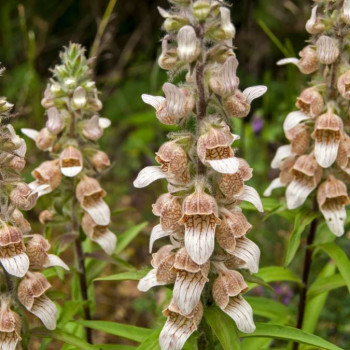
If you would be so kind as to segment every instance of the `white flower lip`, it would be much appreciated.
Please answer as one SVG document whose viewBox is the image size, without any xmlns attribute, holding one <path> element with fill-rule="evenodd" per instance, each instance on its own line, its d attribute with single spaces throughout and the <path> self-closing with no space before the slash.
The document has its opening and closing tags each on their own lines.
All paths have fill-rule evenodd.
<svg viewBox="0 0 350 350">
<path fill-rule="evenodd" d="M 143 188 L 147 186 L 153 182 L 159 179 L 162 179 L 167 177 L 165 172 L 161 170 L 162 169 L 158 166 L 148 166 L 141 170 L 134 182 L 133 185 L 137 188 Z"/>
</svg>

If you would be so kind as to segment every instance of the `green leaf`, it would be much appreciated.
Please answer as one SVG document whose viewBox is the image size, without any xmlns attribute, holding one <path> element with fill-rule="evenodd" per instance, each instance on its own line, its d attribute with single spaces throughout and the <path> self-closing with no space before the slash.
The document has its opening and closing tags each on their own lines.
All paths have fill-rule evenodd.
<svg viewBox="0 0 350 350">
<path fill-rule="evenodd" d="M 257 297 L 245 296 L 244 298 L 252 307 L 255 314 L 260 316 L 265 317 L 271 320 L 278 320 L 287 319 L 293 317 L 293 313 L 291 309 L 285 305 L 277 301 L 270 299 L 261 297 Z"/>
<path fill-rule="evenodd" d="M 211 307 L 206 309 L 204 315 L 207 322 L 220 342 L 224 350 L 240 350 L 240 341 L 238 337 L 235 322 L 227 315 L 218 308 L 216 307 Z"/>
<path fill-rule="evenodd" d="M 150 270 L 149 269 L 146 269 L 138 271 L 133 271 L 125 272 L 117 274 L 99 278 L 98 278 L 93 281 L 111 281 L 130 280 L 139 280 L 145 276 Z"/>
<path fill-rule="evenodd" d="M 122 234 L 118 236 L 118 241 L 116 249 L 113 255 L 117 255 L 126 248 L 133 239 L 147 226 L 147 222 L 144 222 L 140 224 L 132 227 Z"/>
<path fill-rule="evenodd" d="M 247 337 L 265 337 L 284 340 L 289 341 L 297 342 L 303 344 L 311 345 L 322 349 L 331 350 L 344 350 L 339 347 L 313 334 L 292 327 L 273 324 L 263 323 L 256 323 L 256 328 L 255 332 L 251 333 L 239 333 L 240 337 L 246 338 Z"/>
<path fill-rule="evenodd" d="M 308 298 L 310 299 L 322 293 L 331 291 L 338 288 L 346 286 L 346 284 L 343 278 L 340 274 L 335 274 L 327 277 L 319 278 L 310 286 L 310 287 L 307 294 Z"/>
<path fill-rule="evenodd" d="M 93 345 L 94 349 L 97 350 L 136 350 L 136 347 L 134 346 L 125 345 L 115 344 L 96 344 L 98 345 Z"/>
<path fill-rule="evenodd" d="M 77 313 L 84 304 L 83 302 L 69 300 L 65 302 L 63 306 L 59 316 L 58 323 L 61 326 L 68 322 L 72 320 Z"/>
<path fill-rule="evenodd" d="M 31 335 L 32 335 L 44 338 L 50 338 L 61 341 L 66 344 L 72 345 L 78 349 L 83 350 L 97 350 L 93 346 L 82 339 L 75 336 L 71 334 L 67 333 L 60 329 L 57 329 L 53 331 L 46 330 L 48 329 L 41 327 L 40 328 L 36 328 L 31 330 Z"/>
<path fill-rule="evenodd" d="M 161 328 L 152 332 L 150 336 L 141 343 L 137 348 L 137 350 L 160 350 L 159 341 L 159 337 L 161 330 Z"/>
<path fill-rule="evenodd" d="M 311 223 L 319 214 L 309 210 L 303 209 L 299 210 L 295 217 L 294 226 L 289 238 L 285 260 L 285 265 L 288 266 L 293 259 L 299 247 L 301 239 L 301 236 L 307 226 L 311 224 Z"/>
<path fill-rule="evenodd" d="M 292 271 L 285 267 L 275 266 L 268 266 L 270 267 L 265 267 L 260 269 L 258 273 L 254 275 L 260 278 L 267 283 L 271 282 L 282 281 L 286 281 L 295 282 L 299 284 L 303 284 L 299 277 L 292 272 Z M 250 289 L 256 287 L 256 284 L 254 284 L 248 283 Z"/>
<path fill-rule="evenodd" d="M 321 249 L 327 254 L 328 254 L 331 259 L 333 259 L 338 269 L 344 280 L 349 291 L 350 293 L 350 262 L 347 256 L 343 250 L 334 243 L 325 243 L 327 244 L 323 244 L 316 246 Z"/>
<path fill-rule="evenodd" d="M 327 279 L 331 279 L 335 272 L 336 268 L 333 262 L 327 263 L 318 275 L 316 279 L 309 289 L 308 294 L 305 310 L 304 318 L 303 319 L 302 330 L 312 333 L 314 332 L 318 323 L 319 317 L 328 297 L 329 291 L 325 290 L 324 292 L 316 294 L 310 301 L 309 293 L 310 289 L 315 285 L 320 285 L 320 281 Z M 307 346 L 302 346 L 300 350 L 306 350 Z"/>
<path fill-rule="evenodd" d="M 103 321 L 96 321 L 78 320 L 74 322 L 86 327 L 96 330 L 102 331 L 106 333 L 118 336 L 138 342 L 143 342 L 147 338 L 148 338 L 153 331 L 154 330 L 150 329 L 128 325 L 113 322 Z"/>
</svg>

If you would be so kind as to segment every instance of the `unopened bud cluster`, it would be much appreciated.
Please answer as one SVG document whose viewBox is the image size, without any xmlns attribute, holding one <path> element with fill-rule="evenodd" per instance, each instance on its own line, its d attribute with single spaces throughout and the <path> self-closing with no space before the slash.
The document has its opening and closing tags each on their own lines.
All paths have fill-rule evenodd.
<svg viewBox="0 0 350 350">
<path fill-rule="evenodd" d="M 301 206 L 313 192 L 317 191 L 317 202 L 330 230 L 337 236 L 341 236 L 344 232 L 344 227 L 346 216 L 345 206 L 350 203 L 346 186 L 350 179 L 350 137 L 347 132 L 349 113 L 350 87 L 350 75 L 349 56 L 347 50 L 350 19 L 350 1 L 335 0 L 328 1 L 317 1 L 311 12 L 311 16 L 306 25 L 306 29 L 312 36 L 309 44 L 300 53 L 300 59 L 292 58 L 282 59 L 278 64 L 292 63 L 297 65 L 302 73 L 307 74 L 315 73 L 309 87 L 302 91 L 296 102 L 297 110 L 288 114 L 283 125 L 285 135 L 290 143 L 279 148 L 272 162 L 272 168 L 280 169 L 280 176 L 274 180 L 264 194 L 270 196 L 272 189 L 287 186 L 286 195 L 287 205 L 290 210 Z"/>
<path fill-rule="evenodd" d="M 252 228 L 239 206 L 242 201 L 252 202 L 259 211 L 263 210 L 259 196 L 255 189 L 245 184 L 252 176 L 252 170 L 244 159 L 237 157 L 232 145 L 240 137 L 231 133 L 228 123 L 230 118 L 243 118 L 249 114 L 252 100 L 266 93 L 266 86 L 251 87 L 241 91 L 236 73 L 238 63 L 233 50 L 232 40 L 236 33 L 230 19 L 230 10 L 221 1 L 207 0 L 190 1 L 183 0 L 173 1 L 171 10 L 158 9 L 165 19 L 164 26 L 166 33 L 162 41 L 162 52 L 158 61 L 161 68 L 166 69 L 172 77 L 178 72 L 187 71 L 186 81 L 177 85 L 165 83 L 163 87 L 164 96 L 142 95 L 143 101 L 155 108 L 157 117 L 163 124 L 185 126 L 196 124 L 196 133 L 191 129 L 171 134 L 170 140 L 162 145 L 156 154 L 157 166 L 148 166 L 141 171 L 134 183 L 135 187 L 142 188 L 159 179 L 166 179 L 168 183 L 168 193 L 162 194 L 153 206 L 153 213 L 160 218 L 160 224 L 153 228 L 150 239 L 150 252 L 155 241 L 166 236 L 171 242 L 155 252 L 151 263 L 153 268 L 139 283 L 139 290 L 146 291 L 153 286 L 173 284 L 172 300 L 164 312 L 168 319 L 160 335 L 160 345 L 162 349 L 181 349 L 190 335 L 199 327 L 205 306 L 212 300 L 236 322 L 238 328 L 244 332 L 253 332 L 255 328 L 252 309 L 242 296 L 247 290 L 247 285 L 239 269 L 246 269 L 253 273 L 258 271 L 260 251 L 256 244 L 245 236 Z"/>
<path fill-rule="evenodd" d="M 57 310 L 55 304 L 44 294 L 51 286 L 44 276 L 40 271 L 51 266 L 59 266 L 68 269 L 65 263 L 56 255 L 48 254 L 51 245 L 43 236 L 31 233 L 31 227 L 29 223 L 24 217 L 21 211 L 26 211 L 31 209 L 35 206 L 40 188 L 33 190 L 21 179 L 21 172 L 25 165 L 26 144 L 24 140 L 18 136 L 10 123 L 12 118 L 11 111 L 13 105 L 7 102 L 6 98 L 0 96 L 0 262 L 1 268 L 0 275 L 1 279 L 0 292 L 0 349 L 15 350 L 21 340 L 22 324 L 23 320 L 19 314 L 23 315 L 23 312 L 19 312 L 22 307 L 39 318 L 48 329 L 55 329 L 56 325 Z"/>
<path fill-rule="evenodd" d="M 110 160 L 106 153 L 100 150 L 97 142 L 102 136 L 104 131 L 110 124 L 110 120 L 99 116 L 102 104 L 98 97 L 98 93 L 95 82 L 91 80 L 90 62 L 85 58 L 85 51 L 80 45 L 70 44 L 60 55 L 62 62 L 53 69 L 53 77 L 47 87 L 41 104 L 46 110 L 47 119 L 45 127 L 39 131 L 31 129 L 21 129 L 24 134 L 35 140 L 37 147 L 44 151 L 48 151 L 52 159 L 44 162 L 31 173 L 36 180 L 30 184 L 31 188 L 36 189 L 46 185 L 38 194 L 43 195 L 56 190 L 64 194 L 64 190 L 72 191 L 71 186 L 73 180 L 74 194 L 79 203 L 82 210 L 81 226 L 87 237 L 99 244 L 106 253 L 112 254 L 116 244 L 116 236 L 109 230 L 110 218 L 110 210 L 103 198 L 106 194 L 96 177 L 110 166 Z M 46 210 L 41 213 L 39 218 L 42 223 L 46 223 L 55 219 L 56 213 L 52 204 L 52 208 Z"/>
</svg>

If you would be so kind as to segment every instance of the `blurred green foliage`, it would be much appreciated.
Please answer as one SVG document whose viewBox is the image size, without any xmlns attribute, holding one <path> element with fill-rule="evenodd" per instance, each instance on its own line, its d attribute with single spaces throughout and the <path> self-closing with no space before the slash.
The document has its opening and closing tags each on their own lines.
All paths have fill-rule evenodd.
<svg viewBox="0 0 350 350">
<path fill-rule="evenodd" d="M 165 139 L 171 129 L 159 124 L 152 109 L 143 104 L 140 97 L 142 93 L 160 94 L 162 84 L 168 77 L 158 68 L 156 61 L 160 48 L 162 18 L 157 14 L 157 6 L 168 7 L 167 0 L 119 0 L 110 18 L 108 25 L 100 43 L 95 68 L 95 76 L 104 104 L 103 115 L 112 120 L 112 127 L 107 131 L 101 146 L 111 157 L 114 167 L 104 176 L 103 185 L 108 194 L 107 199 L 113 210 L 130 208 L 114 216 L 113 230 L 117 233 L 125 231 L 131 225 L 147 220 L 151 223 L 136 240 L 121 253 L 121 257 L 137 267 L 145 267 L 149 264 L 148 241 L 150 228 L 157 223 L 151 212 L 151 205 L 164 188 L 165 184 L 154 184 L 147 189 L 137 190 L 132 187 L 132 182 L 139 170 L 146 165 L 153 164 L 154 153 Z M 232 18 L 237 28 L 237 37 L 235 43 L 240 64 L 238 71 L 242 87 L 260 84 L 268 85 L 269 91 L 260 102 L 254 102 L 251 115 L 244 120 L 234 121 L 235 128 L 242 137 L 238 145 L 240 156 L 244 156 L 254 169 L 253 185 L 262 193 L 276 173 L 270 170 L 270 162 L 277 147 L 285 142 L 281 126 L 286 115 L 294 109 L 295 99 L 302 87 L 306 85 L 306 78 L 294 67 L 276 67 L 275 62 L 286 54 L 294 55 L 302 48 L 307 37 L 304 27 L 312 1 L 296 0 L 234 0 L 232 6 Z M 58 51 L 70 41 L 82 43 L 89 51 L 94 41 L 99 23 L 108 4 L 108 0 L 28 0 L 21 2 L 14 0 L 0 0 L 0 60 L 7 70 L 0 82 L 1 93 L 14 103 L 17 116 L 16 127 L 41 128 L 44 122 L 43 109 L 40 102 L 50 72 L 49 68 L 58 62 Z M 161 304 L 169 297 L 166 290 L 157 290 L 143 296 L 135 290 L 136 283 L 100 282 L 95 286 L 98 292 L 96 318 L 144 326 L 160 325 Z M 275 215 L 266 220 L 254 211 L 249 217 L 255 228 L 249 237 L 258 243 L 262 252 L 261 266 L 283 265 L 288 237 L 293 225 L 287 218 Z M 316 333 L 342 347 L 350 349 L 349 328 L 350 297 L 345 287 L 330 292 L 326 306 L 322 311 Z M 28 140 L 29 151 L 26 178 L 30 179 L 30 171 L 45 158 Z M 296 309 L 298 286 L 292 283 L 281 283 L 276 286 L 282 295 L 290 291 L 291 295 L 286 302 Z M 327 257 L 321 252 L 316 252 L 312 279 L 327 262 Z M 300 277 L 303 253 L 299 251 L 290 268 Z M 263 127 L 260 133 L 254 132 L 252 121 L 257 118 L 263 119 Z M 32 221 L 36 221 L 39 211 L 46 206 L 44 198 L 39 201 L 38 209 L 30 214 Z M 345 237 L 338 242 L 347 252 L 350 248 Z M 274 297 L 270 291 L 253 290 L 253 293 Z M 323 236 L 329 237 L 329 231 L 322 225 L 319 230 Z M 117 293 L 120 302 L 116 303 L 113 296 Z M 102 334 L 101 342 L 109 341 Z M 41 231 L 39 223 L 33 227 Z M 275 196 L 284 194 L 276 191 Z"/>
</svg>

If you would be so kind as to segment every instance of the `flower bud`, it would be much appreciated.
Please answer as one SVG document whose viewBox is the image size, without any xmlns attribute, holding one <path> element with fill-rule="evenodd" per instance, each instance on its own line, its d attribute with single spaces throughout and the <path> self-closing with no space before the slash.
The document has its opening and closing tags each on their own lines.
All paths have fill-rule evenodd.
<svg viewBox="0 0 350 350">
<path fill-rule="evenodd" d="M 44 151 L 49 149 L 52 147 L 55 140 L 55 135 L 53 134 L 45 127 L 46 128 L 41 129 L 36 138 L 36 145 L 39 149 L 44 150 Z"/>
<path fill-rule="evenodd" d="M 21 211 L 17 209 L 15 209 L 12 214 L 11 219 L 15 226 L 17 226 L 23 234 L 27 234 L 31 231 L 31 227 L 29 222 L 25 219 Z"/>
<path fill-rule="evenodd" d="M 188 25 L 182 27 L 179 31 L 177 35 L 177 45 L 178 43 L 177 52 L 178 56 L 180 60 L 186 63 L 190 63 L 197 59 L 197 58 L 200 53 L 200 49 L 199 44 L 196 33 L 193 27 Z"/>
<path fill-rule="evenodd" d="M 101 187 L 99 183 L 96 179 L 90 177 L 84 176 L 82 180 L 79 183 L 76 188 L 76 196 L 82 207 L 91 217 L 97 225 L 105 226 L 109 225 L 110 221 L 110 210 L 107 204 L 103 201 L 103 197 L 107 194 Z"/>
<path fill-rule="evenodd" d="M 168 36 L 165 36 L 162 40 L 162 52 L 158 60 L 158 63 L 161 68 L 165 70 L 169 70 L 174 69 L 176 65 L 178 60 L 177 53 L 177 49 L 168 47 Z"/>
<path fill-rule="evenodd" d="M 317 40 L 316 44 L 318 59 L 323 64 L 331 64 L 335 62 L 339 55 L 338 41 L 330 37 L 323 35 Z"/>
<path fill-rule="evenodd" d="M 188 163 L 187 155 L 183 148 L 174 141 L 170 141 L 165 143 L 164 143 L 156 153 L 156 161 L 161 165 L 161 169 L 165 172 L 169 174 L 169 176 L 175 180 L 183 183 L 188 182 L 189 178 Z"/>
<path fill-rule="evenodd" d="M 44 98 L 41 101 L 41 103 L 43 107 L 48 109 L 49 108 L 54 107 L 54 95 L 52 91 L 51 92 L 51 87 L 49 83 L 46 87 L 44 94 Z"/>
<path fill-rule="evenodd" d="M 18 286 L 17 294 L 18 298 L 21 303 L 28 311 L 32 313 L 40 319 L 43 323 L 46 328 L 53 331 L 56 327 L 57 310 L 56 305 L 44 294 L 51 286 L 50 284 L 42 274 L 37 272 L 29 272 L 21 281 Z"/>
<path fill-rule="evenodd" d="M 8 124 L 4 129 L 4 132 L 0 135 L 1 145 L 1 149 L 5 151 L 14 151 L 18 149 L 22 144 L 22 140 L 16 133 L 12 125 Z"/>
<path fill-rule="evenodd" d="M 239 79 L 236 75 L 238 64 L 236 57 L 230 56 L 222 66 L 219 71 L 210 78 L 209 83 L 211 90 L 217 94 L 222 97 L 227 97 L 233 95 L 239 84 Z"/>
<path fill-rule="evenodd" d="M 40 223 L 44 225 L 53 220 L 54 216 L 54 213 L 52 211 L 48 210 L 42 210 L 39 215 L 39 219 Z"/>
<path fill-rule="evenodd" d="M 7 164 L 8 167 L 18 173 L 20 173 L 24 168 L 26 163 L 24 158 L 23 157 L 15 156 L 11 156 L 8 158 L 9 160 Z"/>
<path fill-rule="evenodd" d="M 32 171 L 32 175 L 37 181 L 39 186 L 44 184 L 49 185 L 50 191 L 54 190 L 60 185 L 62 177 L 60 168 L 58 160 L 53 160 L 49 161 L 45 161 L 38 167 Z"/>
<path fill-rule="evenodd" d="M 38 197 L 38 193 L 37 192 L 33 192 L 32 189 L 25 183 L 21 182 L 17 184 L 16 188 L 13 189 L 10 194 L 10 199 L 11 201 L 18 209 L 23 210 L 31 210 L 35 205 Z"/>
<path fill-rule="evenodd" d="M 239 90 L 237 90 L 234 94 L 228 97 L 223 100 L 223 104 L 225 108 L 231 117 L 242 118 L 246 117 L 249 114 L 250 110 L 250 105 L 251 104 L 247 103 L 246 96 Z"/>
<path fill-rule="evenodd" d="M 1 300 L 0 315 L 0 348 L 7 350 L 15 350 L 19 341 L 21 341 L 21 327 L 22 329 L 21 317 L 10 309 L 10 301 L 5 299 L 4 295 Z"/>
<path fill-rule="evenodd" d="M 99 150 L 95 152 L 90 159 L 91 163 L 96 169 L 98 172 L 102 172 L 103 170 L 111 166 L 110 160 L 108 156 L 105 152 Z"/>
<path fill-rule="evenodd" d="M 180 229 L 178 222 L 181 218 L 182 212 L 181 202 L 179 198 L 172 195 L 168 193 L 165 193 L 158 198 L 155 204 L 153 204 L 153 212 L 155 216 L 160 216 L 160 223 L 164 231 L 175 231 Z"/>
<path fill-rule="evenodd" d="M 322 95 L 318 92 L 316 88 L 311 87 L 302 91 L 300 95 L 297 99 L 296 106 L 304 113 L 312 117 L 315 117 L 321 114 L 324 108 L 324 101 Z"/>
<path fill-rule="evenodd" d="M 338 78 L 337 85 L 338 90 L 342 97 L 347 100 L 350 100 L 350 70 L 348 70 Z"/>
<path fill-rule="evenodd" d="M 318 17 L 317 16 L 317 10 L 318 6 L 317 5 L 312 8 L 311 18 L 307 21 L 306 25 L 306 29 L 308 33 L 313 34 L 317 34 L 321 33 L 325 30 L 325 26 L 322 22 L 322 20 Z"/>
<path fill-rule="evenodd" d="M 5 97 L 0 97 L 0 114 L 4 114 L 9 113 L 11 109 L 12 109 L 14 105 L 8 102 Z"/>
<path fill-rule="evenodd" d="M 223 30 L 224 36 L 223 38 L 224 40 L 231 39 L 235 37 L 236 31 L 234 26 L 231 21 L 230 13 L 230 9 L 225 7 L 220 7 L 221 19 L 221 29 Z"/>
<path fill-rule="evenodd" d="M 97 115 L 95 115 L 89 119 L 86 123 L 83 129 L 83 135 L 88 139 L 92 141 L 97 141 L 103 134 L 103 129 L 100 127 L 99 122 L 99 116 Z"/>
<path fill-rule="evenodd" d="M 197 0 L 192 6 L 192 12 L 194 17 L 200 22 L 205 21 L 209 14 L 211 9 L 210 2 L 211 1 L 205 0 Z"/>
<path fill-rule="evenodd" d="M 74 91 L 71 104 L 74 110 L 75 109 L 81 109 L 85 107 L 87 102 L 86 90 L 83 87 L 79 86 Z"/>
<path fill-rule="evenodd" d="M 83 157 L 80 151 L 74 147 L 72 146 L 68 146 L 61 152 L 59 160 L 59 163 L 62 174 L 68 177 L 73 177 L 79 174 L 81 171 L 83 167 Z"/>
<path fill-rule="evenodd" d="M 116 246 L 117 238 L 115 234 L 110 231 L 107 225 L 97 225 L 88 213 L 85 213 L 82 220 L 82 228 L 86 235 L 93 241 L 99 244 L 105 252 L 109 255 L 113 254 Z"/>
<path fill-rule="evenodd" d="M 63 119 L 58 110 L 54 107 L 50 108 L 49 108 L 47 112 L 48 118 L 46 125 L 47 130 L 52 134 L 56 135 L 60 133 L 63 129 L 64 128 L 64 124 Z"/>
</svg>

